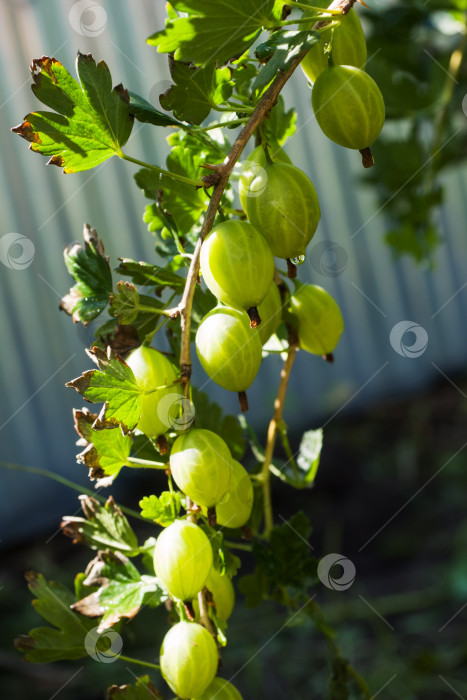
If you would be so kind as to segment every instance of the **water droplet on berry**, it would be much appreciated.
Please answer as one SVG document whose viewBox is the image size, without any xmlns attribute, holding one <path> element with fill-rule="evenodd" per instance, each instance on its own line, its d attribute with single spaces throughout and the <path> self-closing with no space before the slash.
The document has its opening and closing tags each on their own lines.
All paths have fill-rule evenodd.
<svg viewBox="0 0 467 700">
<path fill-rule="evenodd" d="M 305 255 L 301 255 L 291 259 L 291 261 L 294 265 L 298 266 L 302 265 L 305 261 Z"/>
</svg>

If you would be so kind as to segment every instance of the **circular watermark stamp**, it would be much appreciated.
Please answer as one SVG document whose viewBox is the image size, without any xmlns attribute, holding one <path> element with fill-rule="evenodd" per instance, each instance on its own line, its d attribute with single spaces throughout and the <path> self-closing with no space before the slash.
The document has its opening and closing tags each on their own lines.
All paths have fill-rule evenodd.
<svg viewBox="0 0 467 700">
<path fill-rule="evenodd" d="M 195 418 L 195 408 L 193 402 L 179 393 L 173 392 L 161 397 L 157 405 L 157 412 L 159 420 L 168 428 L 180 432 L 187 430 L 193 423 Z"/>
<path fill-rule="evenodd" d="M 231 182 L 233 189 L 237 191 L 241 198 L 255 198 L 261 195 L 265 190 L 267 185 L 268 179 L 266 170 L 260 163 L 253 161 L 246 160 L 242 162 L 237 162 L 233 168 Z"/>
<path fill-rule="evenodd" d="M 116 631 L 111 628 L 98 633 L 98 626 L 90 630 L 85 637 L 84 644 L 86 651 L 90 657 L 96 661 L 104 663 L 112 663 L 116 661 L 122 652 L 123 644 L 123 639 Z"/>
<path fill-rule="evenodd" d="M 336 277 L 342 274 L 345 270 L 347 266 L 349 257 L 345 248 L 336 242 L 330 241 L 321 241 L 312 247 L 309 258 L 312 268 L 319 274 L 325 277 Z"/>
<path fill-rule="evenodd" d="M 107 25 L 107 13 L 104 7 L 98 3 L 91 0 L 78 0 L 71 8 L 68 16 L 71 27 L 79 34 L 86 37 L 96 37 L 103 33 Z"/>
<path fill-rule="evenodd" d="M 0 262 L 10 269 L 17 270 L 22 270 L 26 269 L 32 264 L 35 253 L 35 247 L 32 241 L 27 237 L 22 234 L 12 232 L 6 234 L 0 238 Z"/>
<path fill-rule="evenodd" d="M 346 590 L 352 586 L 355 580 L 356 574 L 356 568 L 353 562 L 341 554 L 335 553 L 330 553 L 321 559 L 318 564 L 317 571 L 318 577 L 323 585 L 332 590 L 338 591 L 342 591 Z"/>
<path fill-rule="evenodd" d="M 462 102 L 462 109 L 465 116 L 467 116 L 467 94 L 466 94 L 463 99 Z"/>
<path fill-rule="evenodd" d="M 428 333 L 422 326 L 413 321 L 405 320 L 394 325 L 390 333 L 390 343 L 396 353 L 404 357 L 414 359 L 420 357 L 425 351 L 428 345 Z"/>
</svg>

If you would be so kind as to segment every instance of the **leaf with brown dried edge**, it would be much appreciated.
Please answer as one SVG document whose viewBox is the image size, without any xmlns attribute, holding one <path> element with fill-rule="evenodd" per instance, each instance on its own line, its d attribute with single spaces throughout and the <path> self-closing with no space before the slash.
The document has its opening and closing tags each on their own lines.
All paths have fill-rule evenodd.
<svg viewBox="0 0 467 700">
<path fill-rule="evenodd" d="M 91 403 L 105 403 L 99 415 L 99 419 L 115 425 L 119 424 L 124 428 L 130 430 L 134 428 L 139 420 L 141 409 L 142 394 L 136 383 L 133 372 L 123 359 L 114 353 L 109 346 L 106 352 L 95 345 L 91 350 L 86 349 L 86 353 L 100 369 L 86 371 L 79 377 L 67 383 L 66 386 L 73 388 Z"/>
<path fill-rule="evenodd" d="M 149 676 L 137 677 L 135 686 L 128 684 L 122 686 L 112 685 L 107 692 L 107 700 L 160 700 L 162 695 L 150 680 Z"/>
<path fill-rule="evenodd" d="M 120 84 L 112 90 L 112 81 L 109 69 L 104 61 L 96 63 L 91 54 L 78 53 L 76 67 L 80 83 L 74 79 L 57 59 L 44 56 L 31 62 L 31 70 L 33 81 L 32 90 L 41 102 L 56 111 L 41 111 L 28 114 L 23 123 L 11 130 L 32 144 L 29 149 L 49 157 L 48 163 L 62 167 L 65 174 L 91 169 L 115 155 L 121 155 L 121 147 L 127 142 L 131 132 L 134 119 L 129 110 L 129 94 Z"/>
<path fill-rule="evenodd" d="M 87 577 L 83 583 L 92 587 L 98 585 L 99 589 L 70 606 L 74 611 L 91 618 L 102 617 L 96 632 L 99 634 L 113 626 L 123 618 L 132 619 L 141 609 L 144 604 L 155 608 L 167 599 L 167 593 L 162 589 L 158 580 L 155 576 L 141 575 L 134 565 L 125 556 L 118 552 L 99 552 L 96 558 L 90 562 L 86 570 Z"/>
<path fill-rule="evenodd" d="M 29 571 L 26 575 L 30 592 L 37 597 L 31 602 L 36 611 L 52 626 L 36 628 L 30 631 L 29 635 L 21 635 L 15 639 L 15 648 L 23 652 L 25 660 L 34 663 L 47 663 L 62 660 L 72 660 L 86 657 L 88 653 L 84 645 L 86 636 L 95 625 L 93 621 L 85 618 L 70 609 L 75 600 L 74 595 L 63 585 L 53 582 L 47 582 L 42 575 Z"/>
<path fill-rule="evenodd" d="M 84 242 L 84 247 L 78 243 L 74 243 L 65 247 L 64 254 L 65 264 L 69 273 L 74 279 L 76 283 L 60 301 L 59 308 L 72 317 L 74 323 L 81 321 L 85 326 L 105 309 L 109 301 L 109 296 L 112 290 L 112 275 L 109 263 L 109 259 L 105 254 L 103 243 L 98 237 L 96 230 L 85 223 L 83 232 Z"/>
<path fill-rule="evenodd" d="M 82 494 L 79 498 L 85 517 L 64 516 L 61 525 L 62 533 L 72 538 L 74 543 L 83 543 L 94 549 L 105 549 L 122 552 L 129 557 L 137 556 L 140 552 L 136 536 L 129 524 L 127 519 L 110 495 L 104 507 L 96 499 Z"/>
<path fill-rule="evenodd" d="M 91 480 L 100 480 L 105 479 L 107 485 L 114 479 L 125 465 L 130 454 L 133 440 L 131 436 L 123 433 L 120 426 L 101 422 L 96 415 L 85 409 L 81 411 L 74 409 L 73 413 L 74 417 L 75 428 L 80 436 L 79 445 L 86 448 L 77 455 L 77 461 L 87 466 L 90 470 L 89 475 Z"/>
</svg>

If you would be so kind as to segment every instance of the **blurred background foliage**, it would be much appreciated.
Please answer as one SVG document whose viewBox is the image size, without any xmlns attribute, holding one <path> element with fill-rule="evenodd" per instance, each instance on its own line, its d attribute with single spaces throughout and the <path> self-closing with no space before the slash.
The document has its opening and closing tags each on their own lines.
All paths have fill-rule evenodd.
<svg viewBox="0 0 467 700">
<path fill-rule="evenodd" d="M 356 563 L 357 574 L 354 586 L 343 592 L 314 588 L 344 653 L 367 680 L 375 697 L 434 700 L 467 696 L 465 620 L 467 600 L 466 440 L 465 303 L 460 292 L 465 282 L 466 153 L 466 1 L 380 2 L 361 14 L 368 39 L 369 71 L 382 88 L 388 112 L 387 126 L 374 148 L 376 167 L 364 175 L 348 155 L 322 143 L 313 130 L 296 135 L 289 154 L 320 186 L 326 212 L 341 195 L 343 204 L 323 220 L 324 242 L 336 241 L 351 259 L 344 275 L 321 273 L 313 255 L 303 272 L 344 300 L 349 341 L 342 347 L 335 373 L 324 373 L 301 357 L 285 413 L 296 447 L 303 429 L 327 423 L 323 456 L 315 489 L 299 493 L 280 486 L 274 493 L 278 523 L 302 508 L 315 526 L 310 542 L 316 556 L 339 551 Z M 1 171 L 6 230 L 28 231 L 36 243 L 38 274 L 60 291 L 43 297 L 44 283 L 2 269 L 4 353 L 10 364 L 1 382 L 5 401 L 2 440 L 5 459 L 51 468 L 86 484 L 85 474 L 75 472 L 71 409 L 77 400 L 51 388 L 83 370 L 82 352 L 50 383 L 51 372 L 90 340 L 91 332 L 73 329 L 67 318 L 55 323 L 57 300 L 70 284 L 60 259 L 60 246 L 80 236 L 83 218 L 98 228 L 111 255 L 150 259 L 154 244 L 141 221 L 143 197 L 130 191 L 120 164 L 111 164 L 104 177 L 62 183 L 58 171 L 45 172 L 39 159 L 24 151 L 24 144 L 7 144 Z M 135 672 L 124 664 L 64 663 L 41 667 L 26 665 L 12 649 L 13 638 L 39 624 L 22 573 L 34 569 L 71 587 L 74 573 L 85 568 L 90 553 L 56 534 L 60 514 L 77 510 L 75 495 L 39 479 L 0 472 L 3 546 L 0 580 L 0 671 L 3 697 L 101 699 L 108 684 L 133 682 Z M 271 604 L 247 610 L 241 596 L 228 630 L 229 644 L 221 674 L 232 677 L 246 698 L 325 698 L 328 674 L 326 644 L 308 621 L 299 618 L 284 626 L 283 612 Z M 71 32 L 62 3 L 2 3 L 2 66 L 12 64 L 1 97 L 3 131 L 19 121 L 33 104 L 25 62 L 42 52 L 70 58 L 78 47 L 95 52 L 97 39 Z M 146 95 L 142 72 L 158 77 L 149 88 L 159 94 L 168 75 L 152 49 L 141 47 L 144 37 L 162 23 L 163 6 L 138 0 L 130 13 L 126 2 L 103 3 L 109 19 L 108 44 L 98 48 L 119 81 L 121 74 L 133 75 L 132 88 Z M 442 303 L 456 295 L 440 326 L 430 328 L 430 362 L 395 357 L 390 346 L 377 341 L 389 331 L 375 312 L 349 298 L 348 282 L 363 289 L 393 322 L 415 314 L 423 326 Z M 142 613 L 125 632 L 127 654 L 155 661 L 166 621 L 163 608 Z M 259 403 L 254 419 L 260 432 L 265 432 L 266 408 L 273 393 L 260 389 L 277 381 L 277 363 L 261 378 L 252 403 Z M 119 494 L 131 508 L 151 487 L 148 479 L 122 474 Z M 349 397 L 385 358 L 391 357 L 391 374 L 343 410 Z M 45 395 L 10 423 L 10 414 L 40 386 L 36 368 L 50 362 Z M 136 149 L 160 163 L 166 145 L 147 132 L 136 138 Z M 286 91 L 286 100 L 304 111 L 304 80 Z M 352 246 L 347 236 L 370 218 L 373 223 Z M 51 430 L 47 412 L 57 404 L 65 417 L 58 416 Z M 253 565 L 246 555 L 241 573 L 247 574 Z M 110 235 L 119 219 L 118 237 Z M 218 391 L 215 397 L 232 410 Z M 59 212 L 47 223 L 50 209 Z M 154 533 L 143 526 L 141 537 Z M 352 201 L 345 198 L 351 182 Z"/>
</svg>

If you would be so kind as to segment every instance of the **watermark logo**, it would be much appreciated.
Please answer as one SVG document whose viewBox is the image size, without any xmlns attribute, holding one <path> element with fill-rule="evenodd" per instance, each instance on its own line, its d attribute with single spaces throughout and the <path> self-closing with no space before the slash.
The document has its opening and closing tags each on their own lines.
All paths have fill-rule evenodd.
<svg viewBox="0 0 467 700">
<path fill-rule="evenodd" d="M 0 261 L 8 268 L 16 270 L 23 270 L 28 268 L 33 261 L 35 253 L 35 247 L 32 241 L 24 235 L 17 233 L 8 233 L 0 238 Z"/>
<path fill-rule="evenodd" d="M 322 241 L 312 247 L 309 258 L 311 265 L 316 272 L 321 275 L 327 277 L 336 277 L 342 274 L 346 269 L 348 261 L 348 254 L 344 247 L 332 241 Z"/>
<path fill-rule="evenodd" d="M 193 403 L 187 398 L 180 395 L 179 393 L 173 392 L 161 397 L 157 406 L 157 413 L 160 420 L 167 428 L 180 432 L 187 430 L 193 423 L 195 418 L 195 408 Z"/>
<path fill-rule="evenodd" d="M 338 553 L 330 553 L 321 559 L 318 564 L 317 571 L 318 577 L 323 585 L 332 590 L 339 591 L 344 591 L 351 587 L 354 582 L 356 575 L 356 569 L 354 563 L 349 559 Z M 337 568 L 341 569 L 340 573 Z"/>
<path fill-rule="evenodd" d="M 71 8 L 68 16 L 71 27 L 79 34 L 86 37 L 96 37 L 103 33 L 107 24 L 107 11 L 99 4 L 91 0 L 78 0 Z"/>
<path fill-rule="evenodd" d="M 259 196 L 265 191 L 268 180 L 267 173 L 264 167 L 256 162 L 247 160 L 240 163 L 236 163 L 233 169 L 232 178 L 232 185 L 238 192 L 241 198 L 255 198 Z"/>
<path fill-rule="evenodd" d="M 85 637 L 84 644 L 86 651 L 90 657 L 96 661 L 104 663 L 112 663 L 116 661 L 122 652 L 123 644 L 123 639 L 115 630 L 111 629 L 104 630 L 103 632 L 98 633 L 98 626 L 90 630 Z"/>
<path fill-rule="evenodd" d="M 424 328 L 415 322 L 406 320 L 398 323 L 393 327 L 390 333 L 390 342 L 395 352 L 404 357 L 413 359 L 422 356 L 426 349 L 428 344 L 428 333 Z"/>
</svg>

